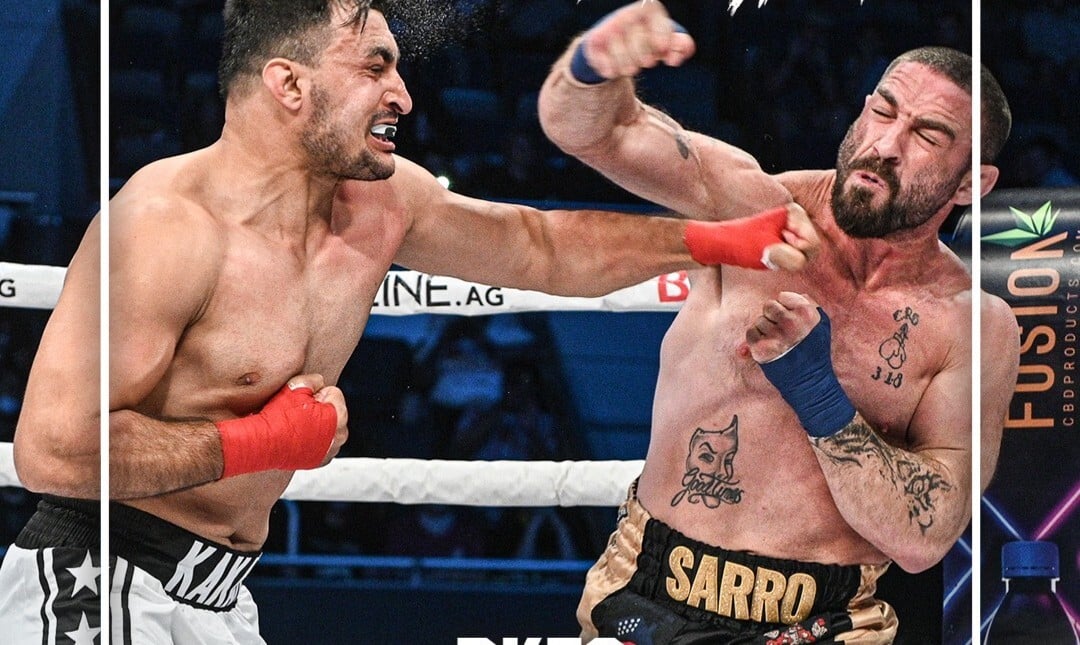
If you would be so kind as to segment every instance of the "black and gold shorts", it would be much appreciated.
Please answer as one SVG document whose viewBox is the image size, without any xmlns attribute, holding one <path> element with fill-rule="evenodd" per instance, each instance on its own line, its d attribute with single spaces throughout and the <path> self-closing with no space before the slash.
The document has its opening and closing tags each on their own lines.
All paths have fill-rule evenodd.
<svg viewBox="0 0 1080 645">
<path fill-rule="evenodd" d="M 692 539 L 650 516 L 632 493 L 621 512 L 619 523 L 599 561 L 590 569 L 577 614 L 585 639 L 603 636 L 642 645 L 709 643 L 738 644 L 835 643 L 888 644 L 894 640 L 898 621 L 890 605 L 873 598 L 877 581 L 889 565 L 833 565 L 769 558 L 708 545 Z"/>
</svg>

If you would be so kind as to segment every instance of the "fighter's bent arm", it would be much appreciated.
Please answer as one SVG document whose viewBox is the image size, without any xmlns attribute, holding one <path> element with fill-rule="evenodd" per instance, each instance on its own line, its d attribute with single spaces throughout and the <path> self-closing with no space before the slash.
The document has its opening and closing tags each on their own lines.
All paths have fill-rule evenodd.
<svg viewBox="0 0 1080 645">
<path fill-rule="evenodd" d="M 938 369 L 924 390 L 906 428 L 892 429 L 905 434 L 887 439 L 860 414 L 839 381 L 832 364 L 830 318 L 805 295 L 782 291 L 777 297 L 764 303 L 761 316 L 746 330 L 750 351 L 768 380 L 793 409 L 807 434 L 837 509 L 854 530 L 906 571 L 922 571 L 940 560 L 959 537 L 970 517 L 971 473 L 971 333 L 955 333 Z M 963 296 L 952 302 L 955 329 L 970 329 L 970 297 Z"/>
<path fill-rule="evenodd" d="M 100 487 L 100 355 L 99 254 L 100 232 L 99 221 L 96 217 L 91 223 L 67 271 L 62 292 L 47 324 L 31 369 L 14 440 L 14 455 L 17 474 L 25 487 L 35 492 L 89 499 L 98 498 Z"/>
<path fill-rule="evenodd" d="M 157 419 L 135 411 L 165 375 L 181 335 L 197 315 L 212 289 L 214 258 L 221 254 L 220 243 L 205 221 L 152 198 L 126 197 L 122 192 L 112 203 L 110 271 L 110 498 L 119 499 L 144 497 L 194 486 L 217 479 L 222 473 L 222 456 L 217 430 L 209 421 L 173 421 Z M 160 240 L 169 240 L 167 252 L 162 250 Z"/>
<path fill-rule="evenodd" d="M 1020 334 L 1016 318 L 1006 302 L 997 297 L 983 292 L 982 297 L 982 314 L 981 347 L 994 349 L 981 354 L 981 442 L 980 487 L 983 492 L 990 483 L 998 460 L 1005 420 L 1014 391 L 1019 367 L 1020 345 Z"/>
<path fill-rule="evenodd" d="M 296 375 L 256 413 L 233 419 L 169 419 L 148 402 L 167 378 L 180 339 L 200 316 L 214 289 L 228 234 L 212 219 L 187 212 L 161 199 L 146 196 L 135 207 L 133 198 L 114 198 L 110 288 L 110 498 L 133 499 L 184 489 L 227 477 L 268 470 L 293 470 L 319 467 L 333 457 L 347 437 L 347 414 L 340 389 L 326 386 L 320 374 Z"/>
<path fill-rule="evenodd" d="M 861 535 L 908 572 L 922 571 L 940 561 L 962 533 L 970 518 L 971 468 L 970 362 L 966 357 L 971 347 L 966 342 L 951 358 L 952 364 L 934 377 L 924 394 L 908 429 L 909 450 L 888 443 L 859 413 L 845 428 L 829 437 L 811 437 L 811 442 L 837 507 L 847 522 Z"/>
<path fill-rule="evenodd" d="M 792 198 L 779 183 L 762 171 L 755 158 L 738 148 L 706 136 L 684 130 L 675 120 L 637 99 L 631 76 L 638 68 L 664 63 L 679 66 L 694 49 L 688 35 L 673 32 L 663 7 L 657 2 L 636 3 L 617 11 L 574 42 L 553 67 L 542 88 L 539 101 L 540 122 L 547 136 L 560 148 L 594 168 L 627 190 L 694 219 L 725 219 L 738 217 L 788 202 Z M 570 62 L 582 39 L 588 39 L 594 61 L 621 60 L 620 52 L 645 50 L 618 76 L 605 68 L 607 81 L 589 85 L 577 81 L 570 70 Z"/>
<path fill-rule="evenodd" d="M 785 269 L 800 269 L 816 244 L 816 233 L 803 212 L 796 206 L 737 222 L 715 223 L 689 223 L 681 219 L 590 210 L 541 210 L 521 205 L 483 201 L 459 195 L 443 188 L 425 169 L 402 159 L 391 181 L 407 183 L 411 223 L 395 261 L 412 269 L 495 285 L 572 296 L 600 296 L 661 274 L 716 263 L 752 265 L 762 269 L 761 258 L 766 247 L 772 262 Z M 722 227 L 742 225 L 749 222 L 748 231 L 728 231 Z M 718 257 L 710 256 L 709 250 L 719 250 Z"/>
</svg>

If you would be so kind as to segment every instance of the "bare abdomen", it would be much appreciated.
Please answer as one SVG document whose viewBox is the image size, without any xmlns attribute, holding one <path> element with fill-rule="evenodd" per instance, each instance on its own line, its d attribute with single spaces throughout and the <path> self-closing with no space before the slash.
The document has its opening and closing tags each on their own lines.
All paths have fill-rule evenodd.
<svg viewBox="0 0 1080 645">
<path fill-rule="evenodd" d="M 261 549 L 267 537 L 270 511 L 289 483 L 292 473 L 283 471 L 268 471 L 225 479 L 183 491 L 125 502 L 214 542 L 236 550 L 247 551 Z"/>
</svg>

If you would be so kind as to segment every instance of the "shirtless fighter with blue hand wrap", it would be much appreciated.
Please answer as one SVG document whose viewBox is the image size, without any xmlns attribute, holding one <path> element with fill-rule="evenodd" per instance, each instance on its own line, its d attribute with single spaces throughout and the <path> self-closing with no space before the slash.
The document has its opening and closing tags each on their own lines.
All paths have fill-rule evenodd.
<svg viewBox="0 0 1080 645">
<path fill-rule="evenodd" d="M 729 142 L 686 128 L 659 107 L 641 101 L 637 79 L 653 68 L 685 65 L 696 49 L 693 37 L 677 31 L 661 1 L 629 2 L 568 44 L 546 79 L 537 104 L 541 125 L 552 143 L 628 191 L 690 219 L 725 225 L 780 205 L 799 204 L 810 218 L 821 243 L 799 272 L 761 271 L 762 255 L 687 274 L 694 287 L 663 338 L 646 462 L 628 493 L 608 543 L 588 573 L 577 612 L 583 640 L 601 636 L 655 644 L 803 642 L 887 645 L 896 641 L 901 620 L 885 600 L 876 597 L 876 581 L 893 564 L 910 573 L 923 571 L 941 560 L 969 524 L 972 494 L 972 303 L 982 301 L 982 322 L 1004 350 L 983 393 L 983 428 L 1001 427 L 1007 405 L 987 409 L 986 401 L 1006 401 L 1015 381 L 1016 323 L 1006 303 L 974 293 L 964 262 L 938 241 L 938 231 L 951 213 L 989 191 L 998 175 L 993 160 L 1006 139 L 1011 119 L 1006 100 L 990 73 L 957 49 L 916 46 L 890 62 L 838 146 L 835 168 L 768 173 L 750 153 Z M 982 78 L 982 131 L 972 128 L 972 74 Z M 982 143 L 977 172 L 972 169 L 974 136 Z M 688 225 L 684 242 L 696 249 L 696 235 Z"/>
</svg>

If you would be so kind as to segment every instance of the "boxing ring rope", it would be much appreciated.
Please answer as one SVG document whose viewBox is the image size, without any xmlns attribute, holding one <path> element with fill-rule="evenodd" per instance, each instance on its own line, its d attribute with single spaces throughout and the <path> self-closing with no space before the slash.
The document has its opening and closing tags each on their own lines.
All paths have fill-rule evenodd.
<svg viewBox="0 0 1080 645">
<path fill-rule="evenodd" d="M 319 469 L 297 472 L 283 496 L 283 500 L 379 502 L 492 506 L 614 506 L 620 504 L 631 480 L 640 472 L 644 461 L 459 461 L 341 457 Z M 598 298 L 561 297 L 536 292 L 488 286 L 411 271 L 389 271 L 373 302 L 372 315 L 401 316 L 424 313 L 448 314 L 468 316 L 549 311 L 676 312 L 691 290 L 686 271 L 667 274 Z M 65 270 L 61 267 L 25 265 L 0 262 L 0 307 L 51 308 L 59 295 Z M 0 486 L 20 486 L 13 467 L 12 445 L 0 443 Z M 971 221 L 962 218 L 955 231 L 942 235 L 948 246 L 964 248 Z"/>
<path fill-rule="evenodd" d="M 644 461 L 457 461 L 412 459 L 340 458 L 317 470 L 298 471 L 284 494 L 283 499 L 333 501 L 391 502 L 402 504 L 449 504 L 473 506 L 616 506 L 625 498 L 628 485 L 641 471 Z"/>
<path fill-rule="evenodd" d="M 641 470 L 644 461 L 463 461 L 342 457 L 317 470 L 297 471 L 282 499 L 306 501 L 390 502 L 405 504 L 441 504 L 485 506 L 616 506 L 624 499 L 628 485 Z M 372 314 L 398 316 L 422 313 L 454 314 L 467 316 L 547 311 L 677 311 L 690 290 L 686 272 L 667 274 L 598 298 L 552 296 L 538 292 L 494 287 L 411 271 L 389 271 L 377 295 Z M 53 307 L 62 287 L 65 268 L 0 263 L 0 285 L 6 285 L 0 306 L 46 309 Z M 0 443 L 0 486 L 21 486 L 14 471 L 12 443 Z"/>
<path fill-rule="evenodd" d="M 26 265 L 14 263 L 0 262 L 0 307 L 15 307 L 37 309 L 52 309 L 58 298 L 67 268 L 43 265 Z"/>
</svg>

